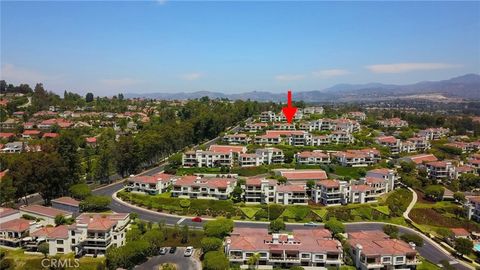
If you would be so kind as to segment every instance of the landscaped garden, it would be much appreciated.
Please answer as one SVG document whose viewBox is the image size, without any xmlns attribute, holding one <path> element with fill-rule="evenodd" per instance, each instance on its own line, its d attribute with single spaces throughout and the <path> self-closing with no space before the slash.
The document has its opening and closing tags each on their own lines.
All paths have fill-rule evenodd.
<svg viewBox="0 0 480 270">
<path fill-rule="evenodd" d="M 239 220 L 266 221 L 280 219 L 286 222 L 323 222 L 332 218 L 345 222 L 366 221 L 376 221 L 387 222 L 406 225 L 402 215 L 409 204 L 412 198 L 411 192 L 405 189 L 398 189 L 381 198 L 378 202 L 365 204 L 352 204 L 341 206 L 333 206 L 327 207 L 320 205 L 307 205 L 309 206 L 295 205 L 259 204 L 253 205 L 242 203 L 235 203 L 231 200 L 217 200 L 170 198 L 161 194 L 153 196 L 136 193 L 121 191 L 117 194 L 119 198 L 127 202 L 156 211 L 174 214 L 192 216 L 203 216 L 214 217 L 223 216 Z"/>
</svg>

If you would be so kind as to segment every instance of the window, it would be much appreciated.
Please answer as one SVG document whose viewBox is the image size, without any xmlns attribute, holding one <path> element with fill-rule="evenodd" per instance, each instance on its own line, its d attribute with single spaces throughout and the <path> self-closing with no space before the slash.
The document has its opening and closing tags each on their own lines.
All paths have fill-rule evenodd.
<svg viewBox="0 0 480 270">
<path fill-rule="evenodd" d="M 304 258 L 310 258 L 310 254 L 308 253 L 302 253 L 301 257 Z"/>
<path fill-rule="evenodd" d="M 64 252 L 64 248 L 57 248 L 57 252 L 63 253 Z"/>
<path fill-rule="evenodd" d="M 62 244 L 65 242 L 62 240 L 57 240 L 56 243 L 58 244 Z"/>
<path fill-rule="evenodd" d="M 72 240 L 72 244 L 75 244 L 76 240 L 76 239 L 73 238 Z"/>
<path fill-rule="evenodd" d="M 112 239 L 117 240 L 117 236 L 116 235 L 112 237 L 114 238 Z"/>
<path fill-rule="evenodd" d="M 403 263 L 405 260 L 405 258 L 400 256 L 399 257 L 395 257 L 395 263 Z"/>
<path fill-rule="evenodd" d="M 382 263 L 391 263 L 391 257 L 382 257 Z"/>
<path fill-rule="evenodd" d="M 75 236 L 75 231 L 72 230 L 71 233 L 72 236 Z"/>
</svg>

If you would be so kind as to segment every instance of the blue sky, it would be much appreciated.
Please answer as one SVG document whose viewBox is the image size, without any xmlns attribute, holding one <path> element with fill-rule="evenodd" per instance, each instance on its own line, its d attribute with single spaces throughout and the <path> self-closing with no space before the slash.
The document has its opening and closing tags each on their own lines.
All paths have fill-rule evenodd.
<svg viewBox="0 0 480 270">
<path fill-rule="evenodd" d="M 259 90 L 282 92 L 289 88 L 295 91 L 319 90 L 340 83 L 364 83 L 368 82 L 409 83 L 425 80 L 437 80 L 480 71 L 480 2 L 176 2 L 172 1 L 162 2 L 7 2 L 1 1 L 1 78 L 13 83 L 26 83 L 44 82 L 46 88 L 58 92 L 68 90 L 83 93 L 91 91 L 101 95 L 111 95 L 121 92 L 170 92 L 208 90 L 228 93 Z"/>
</svg>

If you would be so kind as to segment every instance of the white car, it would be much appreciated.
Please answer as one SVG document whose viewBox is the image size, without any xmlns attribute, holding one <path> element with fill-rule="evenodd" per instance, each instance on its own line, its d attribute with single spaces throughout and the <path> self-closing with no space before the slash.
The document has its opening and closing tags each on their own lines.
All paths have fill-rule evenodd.
<svg viewBox="0 0 480 270">
<path fill-rule="evenodd" d="M 195 249 L 191 246 L 187 247 L 186 248 L 184 254 L 185 257 L 188 257 L 192 255 L 194 250 Z"/>
</svg>

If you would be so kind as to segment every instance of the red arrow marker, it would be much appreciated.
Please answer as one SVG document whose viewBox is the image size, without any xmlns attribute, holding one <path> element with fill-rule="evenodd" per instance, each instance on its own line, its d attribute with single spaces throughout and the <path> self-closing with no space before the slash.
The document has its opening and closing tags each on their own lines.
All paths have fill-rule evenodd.
<svg viewBox="0 0 480 270">
<path fill-rule="evenodd" d="M 297 108 L 292 106 L 292 95 L 291 90 L 288 90 L 288 96 L 287 103 L 287 107 L 283 107 L 282 110 L 282 111 L 286 118 L 288 123 L 291 123 L 295 114 L 297 110 Z"/>
</svg>

